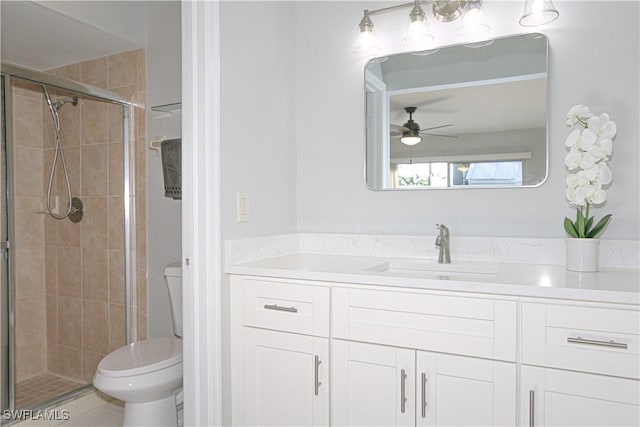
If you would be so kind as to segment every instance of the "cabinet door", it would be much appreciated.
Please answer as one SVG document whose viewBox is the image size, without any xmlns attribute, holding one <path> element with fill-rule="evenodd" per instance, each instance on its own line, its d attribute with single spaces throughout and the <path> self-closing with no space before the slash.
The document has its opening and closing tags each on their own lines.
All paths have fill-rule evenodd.
<svg viewBox="0 0 640 427">
<path fill-rule="evenodd" d="M 346 341 L 332 340 L 332 426 L 415 426 L 415 351 L 412 350 Z"/>
<path fill-rule="evenodd" d="M 640 382 L 636 380 L 529 366 L 522 366 L 520 402 L 520 426 L 640 426 Z"/>
<path fill-rule="evenodd" d="M 258 426 L 294 426 L 329 425 L 329 362 L 328 339 L 246 327 L 244 331 L 244 424 Z"/>
<path fill-rule="evenodd" d="M 489 426 L 500 425 L 511 426 L 516 424 L 516 366 L 512 363 L 418 351 L 416 358 L 417 391 L 416 408 L 417 426 Z"/>
</svg>

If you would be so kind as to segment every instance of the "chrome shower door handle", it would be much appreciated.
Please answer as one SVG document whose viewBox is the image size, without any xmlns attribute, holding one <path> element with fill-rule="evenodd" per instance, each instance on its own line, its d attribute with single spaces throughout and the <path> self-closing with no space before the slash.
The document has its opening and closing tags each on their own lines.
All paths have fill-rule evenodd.
<svg viewBox="0 0 640 427">
<path fill-rule="evenodd" d="M 318 396 L 319 392 L 319 388 L 322 384 L 319 380 L 319 366 L 322 362 L 319 360 L 319 356 L 315 354 L 314 359 L 314 378 L 315 392 L 315 396 Z"/>
<path fill-rule="evenodd" d="M 530 390 L 529 393 L 529 427 L 534 427 L 535 421 L 534 415 L 535 403 L 534 404 L 535 398 L 535 394 L 534 390 Z"/>
<path fill-rule="evenodd" d="M 426 418 L 426 412 L 427 404 L 426 391 L 427 380 L 426 373 L 422 373 L 421 376 L 421 396 L 422 400 L 421 405 L 421 414 L 422 418 Z"/>
<path fill-rule="evenodd" d="M 404 369 L 402 369 L 401 372 L 401 395 L 400 399 L 401 407 L 401 413 L 405 414 L 406 408 L 406 403 L 407 399 L 406 394 L 406 381 L 407 377 L 406 373 Z"/>
</svg>

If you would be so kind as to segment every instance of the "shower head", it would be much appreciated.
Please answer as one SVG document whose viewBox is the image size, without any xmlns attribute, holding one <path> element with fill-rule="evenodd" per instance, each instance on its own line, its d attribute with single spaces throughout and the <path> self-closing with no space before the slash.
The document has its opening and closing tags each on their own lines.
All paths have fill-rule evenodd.
<svg viewBox="0 0 640 427">
<path fill-rule="evenodd" d="M 72 103 L 74 106 L 78 104 L 78 98 L 74 96 L 75 97 L 70 97 L 60 98 L 55 102 L 51 105 L 56 111 L 62 107 L 65 103 Z"/>
</svg>

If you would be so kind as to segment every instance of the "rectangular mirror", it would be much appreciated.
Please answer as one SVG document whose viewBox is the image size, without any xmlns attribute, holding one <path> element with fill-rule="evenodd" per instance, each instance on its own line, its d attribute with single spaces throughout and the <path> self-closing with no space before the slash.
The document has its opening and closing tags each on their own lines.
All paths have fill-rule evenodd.
<svg viewBox="0 0 640 427">
<path fill-rule="evenodd" d="M 507 37 L 470 45 L 457 45 L 421 52 L 404 53 L 371 59 L 365 67 L 366 119 L 366 184 L 372 190 L 403 189 L 525 187 L 539 186 L 545 181 L 548 172 L 547 151 L 547 102 L 548 42 L 544 34 L 534 33 Z"/>
</svg>

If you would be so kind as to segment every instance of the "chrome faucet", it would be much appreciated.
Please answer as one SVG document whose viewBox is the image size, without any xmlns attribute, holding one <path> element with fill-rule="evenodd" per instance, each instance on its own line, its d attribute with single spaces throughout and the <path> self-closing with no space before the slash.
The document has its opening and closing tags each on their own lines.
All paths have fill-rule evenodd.
<svg viewBox="0 0 640 427">
<path fill-rule="evenodd" d="M 436 224 L 440 234 L 436 237 L 435 246 L 439 248 L 438 263 L 442 263 L 447 264 L 451 263 L 450 250 L 450 242 L 449 240 L 450 236 L 449 229 L 443 224 Z"/>
</svg>

